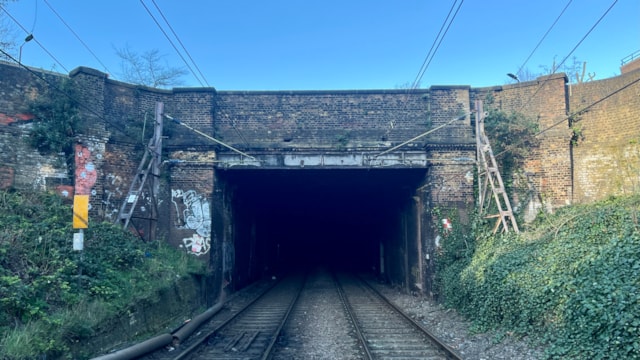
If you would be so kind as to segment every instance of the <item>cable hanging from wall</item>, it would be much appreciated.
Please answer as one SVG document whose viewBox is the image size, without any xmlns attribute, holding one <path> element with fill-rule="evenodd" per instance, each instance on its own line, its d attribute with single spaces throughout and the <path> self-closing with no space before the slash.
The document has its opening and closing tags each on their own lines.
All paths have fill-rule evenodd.
<svg viewBox="0 0 640 360">
<path fill-rule="evenodd" d="M 546 128 L 535 133 L 534 136 L 538 136 L 562 124 L 568 120 L 576 116 L 581 114 L 600 103 L 613 96 L 627 89 L 633 85 L 640 82 L 640 78 L 639 78 L 619 88 L 603 97 L 584 107 L 571 113 L 571 114 L 564 116 L 558 121 L 554 123 Z M 497 157 L 507 152 L 506 150 L 503 151 L 494 155 Z M 523 142 L 515 142 L 514 147 L 520 144 Z"/>
</svg>

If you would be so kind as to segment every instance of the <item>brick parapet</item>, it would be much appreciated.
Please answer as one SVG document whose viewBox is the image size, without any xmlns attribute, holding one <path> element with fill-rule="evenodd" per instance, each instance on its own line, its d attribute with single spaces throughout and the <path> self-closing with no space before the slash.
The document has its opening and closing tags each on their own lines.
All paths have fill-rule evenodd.
<svg viewBox="0 0 640 360">
<path fill-rule="evenodd" d="M 555 74 L 547 76 L 540 77 L 533 81 L 494 87 L 473 89 L 471 98 L 485 100 L 485 109 L 492 107 L 510 113 L 520 113 L 537 123 L 541 132 L 538 136 L 540 143 L 538 149 L 532 149 L 524 171 L 530 173 L 535 186 L 547 203 L 547 208 L 552 209 L 570 204 L 572 200 L 572 167 L 570 151 L 571 133 L 567 116 L 568 105 L 566 94 L 567 77 L 563 74 Z"/>
<path fill-rule="evenodd" d="M 615 77 L 573 85 L 570 94 L 571 113 L 575 113 L 572 126 L 576 132 L 576 141 L 573 147 L 574 175 L 574 196 L 577 202 L 589 202 L 605 198 L 611 195 L 627 194 L 640 191 L 640 128 L 640 70 L 636 70 Z"/>
</svg>

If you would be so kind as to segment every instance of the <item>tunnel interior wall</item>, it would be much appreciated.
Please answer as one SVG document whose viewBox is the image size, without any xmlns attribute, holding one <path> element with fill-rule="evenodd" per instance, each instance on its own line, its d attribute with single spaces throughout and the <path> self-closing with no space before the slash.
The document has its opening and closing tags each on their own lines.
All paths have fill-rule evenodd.
<svg viewBox="0 0 640 360">
<path fill-rule="evenodd" d="M 227 184 L 227 192 L 234 195 L 227 198 L 232 216 L 234 264 L 233 279 L 234 287 L 241 287 L 263 277 L 279 276 L 290 271 L 304 270 L 314 266 L 322 266 L 340 270 L 371 273 L 391 282 L 413 290 L 422 288 L 419 262 L 422 246 L 420 237 L 422 205 L 414 196 L 417 185 L 424 181 L 427 169 L 381 170 L 350 170 L 224 170 L 218 180 Z"/>
</svg>

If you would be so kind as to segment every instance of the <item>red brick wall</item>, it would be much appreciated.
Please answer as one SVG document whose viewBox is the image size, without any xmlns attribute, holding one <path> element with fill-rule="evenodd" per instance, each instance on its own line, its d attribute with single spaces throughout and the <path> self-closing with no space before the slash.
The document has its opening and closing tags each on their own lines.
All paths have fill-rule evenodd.
<svg viewBox="0 0 640 360">
<path fill-rule="evenodd" d="M 571 135 L 567 118 L 566 87 L 567 78 L 562 73 L 549 76 L 541 77 L 533 81 L 489 88 L 478 89 L 471 96 L 486 100 L 490 96 L 494 98 L 493 103 L 486 103 L 485 108 L 492 106 L 507 112 L 516 112 L 521 113 L 538 122 L 541 133 L 538 137 L 541 145 L 536 149 L 531 149 L 531 156 L 524 170 L 534 175 L 533 180 L 537 189 L 545 200 L 547 207 L 551 209 L 566 205 L 571 203 L 572 196 L 570 143 Z"/>
<path fill-rule="evenodd" d="M 572 112 L 579 112 L 572 125 L 579 134 L 573 147 L 574 200 L 581 203 L 602 199 L 612 195 L 627 194 L 640 191 L 640 69 L 625 74 L 607 79 L 572 85 L 569 98 Z M 588 107 L 583 113 L 579 111 Z M 597 102 L 595 106 L 589 106 Z"/>
</svg>

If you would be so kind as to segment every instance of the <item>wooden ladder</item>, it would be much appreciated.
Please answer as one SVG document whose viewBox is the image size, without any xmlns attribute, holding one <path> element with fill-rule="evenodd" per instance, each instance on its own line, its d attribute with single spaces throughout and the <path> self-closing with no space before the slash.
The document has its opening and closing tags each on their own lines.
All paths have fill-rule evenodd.
<svg viewBox="0 0 640 360">
<path fill-rule="evenodd" d="M 117 216 L 116 222 L 121 225 L 123 229 L 127 228 L 130 222 L 139 199 L 143 193 L 143 189 L 146 184 L 150 187 L 149 195 L 152 203 L 151 209 L 153 218 L 157 216 L 155 202 L 159 188 L 158 179 L 160 173 L 162 138 L 162 123 L 163 103 L 156 103 L 156 117 L 153 136 L 150 140 L 148 144 L 142 159 L 137 169 L 127 194 Z M 146 182 L 151 174 L 152 178 L 151 183 Z"/>
<path fill-rule="evenodd" d="M 484 130 L 484 119 L 486 115 L 483 109 L 483 105 L 481 100 L 476 100 L 476 130 L 477 160 L 478 164 L 479 210 L 481 216 L 487 211 L 490 206 L 487 195 L 488 186 L 492 192 L 494 201 L 498 210 L 498 214 L 485 215 L 485 218 L 497 218 L 496 224 L 493 230 L 494 235 L 502 225 L 503 232 L 509 232 L 510 226 L 516 233 L 520 232 L 507 194 L 489 141 Z"/>
</svg>

